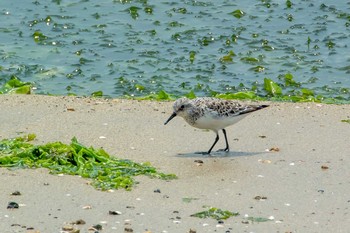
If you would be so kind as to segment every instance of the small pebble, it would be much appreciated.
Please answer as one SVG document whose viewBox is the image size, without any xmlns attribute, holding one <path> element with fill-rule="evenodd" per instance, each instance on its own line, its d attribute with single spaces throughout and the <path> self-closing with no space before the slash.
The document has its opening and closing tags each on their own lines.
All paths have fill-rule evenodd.
<svg viewBox="0 0 350 233">
<path fill-rule="evenodd" d="M 123 214 L 119 211 L 109 211 L 109 215 L 120 215 Z"/>
<path fill-rule="evenodd" d="M 15 202 L 9 202 L 7 208 L 8 209 L 18 209 L 19 208 L 19 204 Z"/>
<path fill-rule="evenodd" d="M 161 193 L 161 190 L 160 189 L 156 189 L 155 188 L 154 193 Z"/>
<path fill-rule="evenodd" d="M 98 224 L 94 225 L 91 227 L 97 230 L 102 230 L 102 225 Z"/>
<path fill-rule="evenodd" d="M 82 219 L 79 219 L 71 223 L 72 224 L 79 225 L 83 225 L 87 223 Z"/>
<path fill-rule="evenodd" d="M 274 152 L 278 152 L 281 150 L 277 147 L 273 147 L 269 149 L 269 151 Z"/>
<path fill-rule="evenodd" d="M 11 195 L 16 196 L 18 196 L 22 194 L 18 191 L 14 191 L 16 192 L 12 192 Z"/>
<path fill-rule="evenodd" d="M 128 227 L 125 227 L 124 230 L 124 232 L 133 232 L 133 229 Z"/>
<path fill-rule="evenodd" d="M 254 199 L 257 200 L 265 200 L 268 198 L 264 196 L 255 196 Z"/>
<path fill-rule="evenodd" d="M 36 230 L 29 230 L 27 229 L 26 233 L 40 233 L 40 231 Z M 74 231 L 74 233 L 75 233 L 75 232 Z M 79 233 L 79 232 L 78 231 L 78 233 Z"/>
</svg>

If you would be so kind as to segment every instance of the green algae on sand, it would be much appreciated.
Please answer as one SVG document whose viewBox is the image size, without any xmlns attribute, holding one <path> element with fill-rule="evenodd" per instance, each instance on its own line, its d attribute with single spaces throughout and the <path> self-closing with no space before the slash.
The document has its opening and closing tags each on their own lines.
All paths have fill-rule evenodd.
<svg viewBox="0 0 350 233">
<path fill-rule="evenodd" d="M 112 157 L 102 149 L 95 149 L 92 147 L 87 147 L 83 145 L 74 137 L 69 145 L 61 142 L 54 142 L 41 145 L 35 145 L 29 142 L 35 139 L 35 134 L 30 134 L 24 137 L 19 137 L 12 139 L 4 139 L 0 141 L 0 167 L 17 168 L 48 168 L 52 174 L 59 174 L 78 175 L 84 178 L 92 179 L 91 185 L 97 189 L 103 191 L 122 188 L 129 190 L 137 183 L 133 177 L 140 175 L 166 180 L 175 179 L 177 175 L 162 173 L 158 171 L 148 163 L 137 163 L 130 160 Z"/>
</svg>

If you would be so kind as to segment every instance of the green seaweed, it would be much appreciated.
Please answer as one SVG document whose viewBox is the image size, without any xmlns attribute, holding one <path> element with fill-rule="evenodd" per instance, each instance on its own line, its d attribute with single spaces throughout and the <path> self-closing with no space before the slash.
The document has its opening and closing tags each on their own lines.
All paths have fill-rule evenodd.
<svg viewBox="0 0 350 233">
<path fill-rule="evenodd" d="M 168 26 L 173 27 L 181 27 L 185 25 L 176 21 L 171 21 L 173 22 L 170 22 L 169 21 Z"/>
<path fill-rule="evenodd" d="M 194 51 L 190 51 L 189 54 L 189 59 L 191 63 L 193 63 L 195 59 L 196 52 Z"/>
<path fill-rule="evenodd" d="M 240 91 L 232 92 L 221 93 L 210 89 L 208 89 L 208 96 L 225 99 L 248 100 L 271 101 L 296 102 L 315 102 L 319 103 L 332 104 L 349 103 L 348 99 L 340 98 L 342 97 L 327 98 L 321 95 L 317 95 L 313 90 L 305 88 L 293 89 L 286 93 L 283 93 L 281 86 L 286 87 L 288 83 L 294 87 L 299 87 L 300 84 L 296 82 L 294 84 L 292 80 L 287 78 L 284 83 L 277 83 L 271 80 L 272 79 L 265 78 L 265 86 L 261 89 L 254 85 L 250 90 L 244 90 Z M 152 94 L 144 96 L 138 96 L 138 97 L 127 95 L 125 97 L 130 99 L 143 100 L 149 100 L 164 101 L 173 100 L 182 96 L 192 99 L 197 97 L 196 92 L 198 90 L 202 90 L 208 87 L 204 87 L 202 84 L 198 84 L 186 94 L 180 95 L 170 95 L 164 90 L 159 91 L 157 94 Z M 187 89 L 185 82 L 179 86 Z M 350 91 L 346 88 L 343 88 L 342 92 L 346 92 Z"/>
<path fill-rule="evenodd" d="M 190 98 L 188 99 L 192 99 L 196 98 L 196 96 L 193 90 L 190 91 L 190 92 L 185 95 L 185 97 Z"/>
<path fill-rule="evenodd" d="M 285 86 L 298 86 L 299 88 L 300 84 L 301 83 L 297 83 L 294 79 L 293 75 L 289 73 L 288 73 L 284 75 Z"/>
<path fill-rule="evenodd" d="M 241 10 L 238 9 L 230 13 L 232 15 L 236 18 L 240 19 L 241 18 L 246 14 Z"/>
<path fill-rule="evenodd" d="M 257 58 L 251 57 L 242 57 L 240 60 L 245 63 L 257 63 L 261 61 Z"/>
<path fill-rule="evenodd" d="M 251 70 L 255 72 L 261 72 L 265 71 L 265 67 L 261 66 L 256 66 L 249 69 L 250 70 Z"/>
<path fill-rule="evenodd" d="M 41 145 L 34 145 L 28 142 L 35 139 L 35 134 L 30 134 L 24 137 L 19 137 L 12 139 L 4 139 L 0 141 L 0 167 L 15 168 L 48 168 L 52 174 L 59 174 L 78 175 L 84 178 L 92 179 L 91 185 L 97 189 L 102 191 L 123 188 L 129 191 L 136 183 L 134 176 L 144 175 L 165 180 L 175 179 L 177 175 L 171 174 L 165 174 L 158 171 L 148 163 L 137 163 L 130 160 L 112 157 L 102 149 L 95 149 L 92 147 L 87 147 L 82 144 L 74 137 L 69 145 L 61 142 L 54 142 Z"/>
<path fill-rule="evenodd" d="M 205 36 L 201 39 L 198 39 L 198 41 L 201 45 L 206 46 L 210 45 L 209 44 L 214 42 L 214 38 L 210 36 L 210 37 Z"/>
<path fill-rule="evenodd" d="M 91 92 L 91 97 L 103 97 L 103 92 L 101 91 L 96 91 L 92 93 Z"/>
<path fill-rule="evenodd" d="M 134 6 L 132 6 L 127 9 L 127 10 L 133 19 L 137 19 L 139 16 L 138 10 L 142 9 L 141 8 Z"/>
<path fill-rule="evenodd" d="M 51 16 L 47 16 L 44 20 L 48 26 L 52 21 L 52 20 Z"/>
<path fill-rule="evenodd" d="M 218 208 L 212 207 L 207 210 L 203 211 L 190 215 L 191 217 L 206 218 L 212 218 L 218 220 L 224 220 L 229 218 L 233 216 L 237 216 L 240 214 L 237 212 L 233 212 L 226 210 L 222 210 Z"/>
<path fill-rule="evenodd" d="M 48 39 L 48 37 L 43 34 L 43 33 L 39 31 L 35 31 L 32 36 L 35 42 L 37 43 L 42 42 Z"/>
<path fill-rule="evenodd" d="M 153 14 L 153 8 L 149 6 L 148 6 L 144 8 L 144 12 L 147 14 L 151 14 L 149 15 Z"/>
<path fill-rule="evenodd" d="M 335 43 L 333 41 L 329 40 L 326 44 L 326 46 L 330 49 L 332 49 L 335 45 Z"/>
<path fill-rule="evenodd" d="M 127 96 L 125 97 L 139 100 L 158 100 L 156 101 L 165 100 L 170 100 L 174 99 L 172 98 L 171 97 L 168 93 L 163 90 L 160 91 L 156 94 L 151 94 L 146 96 L 140 97 L 135 97 Z"/>
<path fill-rule="evenodd" d="M 28 82 L 23 82 L 19 80 L 16 76 L 11 76 L 10 80 L 5 83 L 1 88 L 0 86 L 0 94 L 31 94 L 32 84 Z"/>
<path fill-rule="evenodd" d="M 175 9 L 174 7 L 173 11 L 178 13 L 185 14 L 187 13 L 187 9 L 185 8 L 181 8 Z"/>
<path fill-rule="evenodd" d="M 268 78 L 264 78 L 264 88 L 268 93 L 269 94 L 273 95 L 274 96 L 278 95 L 282 95 L 282 88 L 276 83 L 270 79 Z"/>
<path fill-rule="evenodd" d="M 220 59 L 221 62 L 224 63 L 228 63 L 233 62 L 233 57 L 237 55 L 231 50 L 230 52 L 229 50 L 229 53 L 221 58 Z"/>
<path fill-rule="evenodd" d="M 257 93 L 250 91 L 245 92 L 230 93 L 222 94 L 218 94 L 214 96 L 218 98 L 229 99 L 237 99 L 241 100 L 248 99 L 259 99 L 259 97 L 255 94 Z"/>
</svg>

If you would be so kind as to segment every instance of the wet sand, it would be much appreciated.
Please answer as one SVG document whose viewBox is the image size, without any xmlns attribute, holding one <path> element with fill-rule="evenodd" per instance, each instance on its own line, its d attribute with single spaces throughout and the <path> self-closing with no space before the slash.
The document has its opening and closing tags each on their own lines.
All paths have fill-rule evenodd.
<svg viewBox="0 0 350 233">
<path fill-rule="evenodd" d="M 109 154 L 139 162 L 148 161 L 164 173 L 176 173 L 178 180 L 166 181 L 141 177 L 135 178 L 140 182 L 132 191 L 118 190 L 111 192 L 98 191 L 88 184 L 88 180 L 75 176 L 59 176 L 50 174 L 44 169 L 10 170 L 0 167 L 0 232 L 61 232 L 63 227 L 82 218 L 86 224 L 73 226 L 86 233 L 91 226 L 99 224 L 104 228 L 98 232 L 137 232 L 190 232 L 244 232 L 347 232 L 350 227 L 350 181 L 349 177 L 350 157 L 350 123 L 340 122 L 350 118 L 350 105 L 330 105 L 310 103 L 271 103 L 270 107 L 254 113 L 227 129 L 231 153 L 215 153 L 211 156 L 204 156 L 193 152 L 207 151 L 215 137 L 215 133 L 192 128 L 181 118 L 176 118 L 164 127 L 164 122 L 172 112 L 172 102 L 133 101 L 116 99 L 107 100 L 71 97 L 60 97 L 29 95 L 0 95 L 1 111 L 0 139 L 15 137 L 30 133 L 37 134 L 36 144 L 57 141 L 68 143 L 74 135 L 86 146 L 103 147 Z M 194 213 L 206 210 L 203 206 L 210 206 L 232 211 L 241 214 L 223 221 L 190 217 Z M 271 219 L 266 222 L 252 222 L 246 217 L 261 217 Z M 6 208 L 9 201 L 20 203 L 19 209 L 10 210 Z M 215 149 L 224 148 L 224 137 L 220 134 L 221 138 Z M 119 211 L 121 215 L 110 215 L 108 211 Z M 23 195 L 11 196 L 13 191 L 18 191 Z M 195 160 L 203 160 L 202 164 L 198 164 Z M 191 198 L 189 202 L 183 198 Z"/>
</svg>

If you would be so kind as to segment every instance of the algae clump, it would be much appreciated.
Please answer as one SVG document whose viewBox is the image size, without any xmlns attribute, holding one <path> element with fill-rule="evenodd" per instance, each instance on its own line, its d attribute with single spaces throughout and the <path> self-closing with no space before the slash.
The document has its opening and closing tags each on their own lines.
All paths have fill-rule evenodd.
<svg viewBox="0 0 350 233">
<path fill-rule="evenodd" d="M 61 142 L 54 142 L 41 145 L 35 145 L 29 142 L 35 139 L 34 133 L 27 136 L 14 138 L 15 139 L 4 139 L 0 141 L 0 167 L 17 168 L 48 168 L 52 174 L 61 174 L 78 175 L 84 178 L 88 178 L 92 179 L 91 185 L 97 189 L 102 191 L 123 188 L 129 191 L 136 183 L 134 177 L 140 175 L 145 175 L 153 178 L 157 178 L 165 180 L 175 179 L 177 175 L 171 174 L 165 174 L 158 171 L 148 163 L 137 163 L 130 160 L 112 157 L 102 149 L 96 149 L 82 145 L 74 136 L 70 144 L 65 144 Z"/>
</svg>

